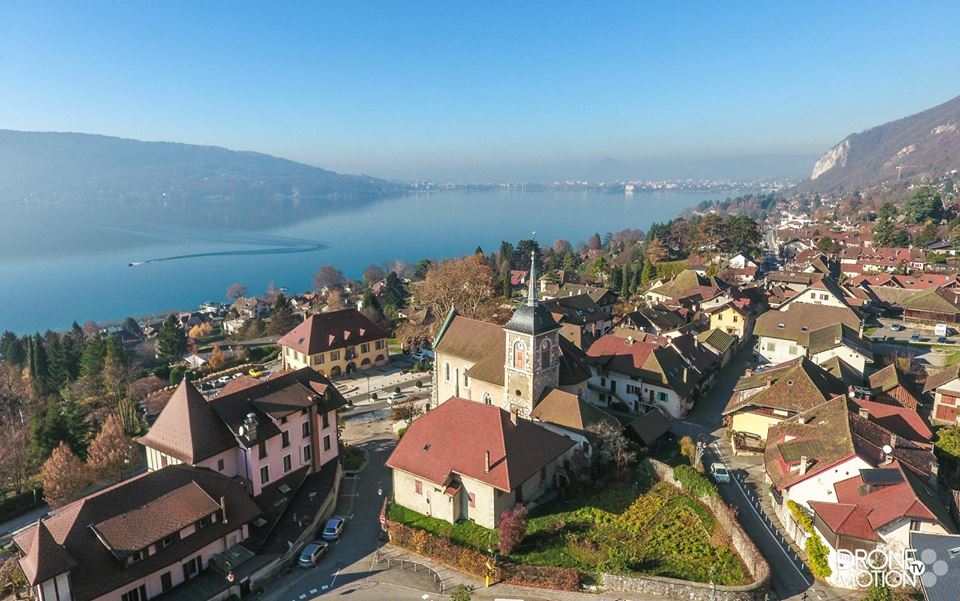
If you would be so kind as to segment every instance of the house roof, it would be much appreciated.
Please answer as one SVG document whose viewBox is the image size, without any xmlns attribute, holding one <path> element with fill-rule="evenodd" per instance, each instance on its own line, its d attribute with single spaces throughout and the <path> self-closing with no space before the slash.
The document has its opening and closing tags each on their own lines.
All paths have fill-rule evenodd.
<svg viewBox="0 0 960 601">
<path fill-rule="evenodd" d="M 853 310 L 847 307 L 836 307 L 824 305 L 816 305 L 804 303 L 789 303 L 784 310 L 768 311 L 759 316 L 755 324 L 754 333 L 758 336 L 762 336 L 795 341 L 806 340 L 811 331 L 838 323 L 842 323 L 855 330 L 860 327 L 860 319 Z"/>
<path fill-rule="evenodd" d="M 719 278 L 702 276 L 689 268 L 680 273 L 670 281 L 659 286 L 652 288 L 647 292 L 657 294 L 676 301 L 687 298 L 698 296 L 704 300 L 715 297 L 722 290 L 729 286 Z"/>
<path fill-rule="evenodd" d="M 767 474 L 778 488 L 782 489 L 807 479 L 847 459 L 857 456 L 871 465 L 879 465 L 884 459 L 883 447 L 889 444 L 892 448 L 891 457 L 901 461 L 918 474 L 928 475 L 936 461 L 929 445 L 924 445 L 900 438 L 881 425 L 858 414 L 856 405 L 842 395 L 772 426 L 769 430 L 764 455 Z M 803 456 L 813 463 L 803 475 L 795 467 Z"/>
<path fill-rule="evenodd" d="M 713 329 L 702 333 L 697 336 L 698 340 L 707 346 L 722 354 L 727 352 L 738 340 L 737 336 L 729 334 L 718 328 Z"/>
<path fill-rule="evenodd" d="M 927 392 L 932 391 L 953 381 L 960 378 L 960 364 L 955 365 L 928 375 L 924 384 L 923 392 Z"/>
<path fill-rule="evenodd" d="M 898 519 L 907 518 L 931 521 L 939 524 L 949 531 L 955 530 L 949 514 L 931 490 L 895 460 L 879 469 L 860 470 L 857 475 L 834 484 L 836 503 L 811 501 L 810 505 L 833 532 L 867 540 L 881 540 L 876 531 Z"/>
<path fill-rule="evenodd" d="M 290 348 L 306 355 L 310 355 L 389 337 L 387 332 L 354 308 L 312 315 L 278 340 L 278 345 Z"/>
<path fill-rule="evenodd" d="M 871 360 L 873 355 L 872 345 L 870 341 L 859 336 L 856 330 L 842 323 L 836 323 L 806 332 L 805 338 L 802 333 L 798 340 L 800 344 L 808 349 L 811 354 L 817 354 L 841 346 L 846 346 L 855 350 Z"/>
<path fill-rule="evenodd" d="M 840 379 L 805 357 L 804 356 L 763 372 L 741 378 L 735 386 L 735 391 L 723 413 L 729 415 L 747 407 L 757 407 L 795 412 L 805 411 L 813 408 L 836 396 L 845 394 L 847 387 Z M 750 394 L 745 391 L 761 388 L 758 392 Z"/>
<path fill-rule="evenodd" d="M 452 397 L 436 408 L 414 420 L 386 462 L 389 467 L 407 472 L 439 485 L 446 485 L 451 476 L 458 474 L 478 480 L 505 492 L 512 491 L 575 444 L 572 440 L 549 430 L 528 420 L 520 419 L 514 424 L 509 413 L 499 407 Z M 485 452 L 490 452 L 490 471 L 485 470 Z"/>
<path fill-rule="evenodd" d="M 846 384 L 857 386 L 862 385 L 863 381 L 863 375 L 840 357 L 835 355 L 821 362 L 820 366 Z"/>
<path fill-rule="evenodd" d="M 669 419 L 660 411 L 654 408 L 648 411 L 631 422 L 628 427 L 643 444 L 648 446 L 654 442 L 670 430 L 671 426 Z"/>
<path fill-rule="evenodd" d="M 936 581 L 929 586 L 922 584 L 925 601 L 954 601 L 960 598 L 960 536 L 951 534 L 936 534 L 916 532 L 910 532 L 909 547 L 918 550 L 920 556 L 924 551 L 929 550 L 935 552 L 935 561 L 943 561 L 947 568 L 943 575 L 937 576 Z M 932 571 L 932 564 L 927 564 L 927 570 Z"/>
<path fill-rule="evenodd" d="M 933 437 L 932 431 L 919 413 L 915 410 L 898 405 L 857 398 L 852 398 L 852 402 L 869 413 L 871 421 L 880 425 L 891 432 L 912 441 L 924 443 L 930 443 Z"/>
<path fill-rule="evenodd" d="M 539 420 L 581 432 L 586 432 L 593 426 L 604 423 L 620 430 L 620 424 L 618 420 L 598 407 L 580 398 L 576 394 L 557 389 L 550 389 L 531 412 L 531 416 Z"/>
<path fill-rule="evenodd" d="M 558 322 L 582 325 L 608 319 L 596 302 L 587 293 L 573 296 L 558 297 L 540 302 L 553 314 L 555 319 L 559 316 Z"/>
<path fill-rule="evenodd" d="M 649 323 L 658 331 L 671 331 L 676 329 L 685 324 L 685 319 L 676 312 L 661 304 L 656 304 L 650 307 L 640 306 L 634 311 L 626 315 L 625 319 L 630 321 L 635 324 L 640 324 Z"/>
<path fill-rule="evenodd" d="M 148 432 L 140 438 L 140 443 L 189 464 L 193 464 L 235 447 L 237 443 L 233 434 L 224 424 L 213 407 L 187 378 L 184 378 L 158 416 Z"/>
<path fill-rule="evenodd" d="M 929 288 L 909 295 L 902 299 L 899 304 L 905 309 L 915 311 L 939 313 L 960 314 L 960 306 L 958 306 L 956 295 L 941 288 Z"/>
<path fill-rule="evenodd" d="M 26 554 L 19 562 L 29 584 L 36 585 L 72 569 L 77 564 L 70 555 L 53 537 L 48 528 L 42 520 L 38 520 L 34 528 L 32 539 L 26 547 L 20 547 Z"/>
<path fill-rule="evenodd" d="M 240 482 L 210 470 L 183 465 L 176 465 L 138 476 L 56 509 L 37 526 L 25 530 L 14 536 L 14 543 L 28 555 L 21 560 L 21 567 L 36 577 L 53 575 L 69 564 L 71 590 L 73 601 L 89 601 L 144 578 L 172 564 L 176 564 L 196 555 L 199 550 L 250 522 L 260 515 L 260 510 Z M 100 540 L 91 525 L 104 523 L 118 516 L 138 510 L 153 501 L 187 488 L 193 482 L 211 499 L 225 499 L 229 523 L 220 520 L 179 540 L 139 561 L 125 566 Z M 136 527 L 143 536 L 165 529 L 150 521 L 141 520 Z M 36 544 L 42 572 L 37 572 L 29 557 Z M 151 511 L 145 518 L 159 520 L 166 523 L 174 517 Z M 187 504 L 167 505 L 169 511 L 193 511 Z M 45 565 L 48 561 L 56 564 L 51 569 Z"/>
</svg>

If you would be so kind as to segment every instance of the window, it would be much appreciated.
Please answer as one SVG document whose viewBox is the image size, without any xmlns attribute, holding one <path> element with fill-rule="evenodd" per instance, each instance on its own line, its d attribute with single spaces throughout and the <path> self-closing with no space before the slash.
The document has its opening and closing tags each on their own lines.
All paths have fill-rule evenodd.
<svg viewBox="0 0 960 601">
<path fill-rule="evenodd" d="M 541 369 L 547 368 L 551 363 L 551 358 L 550 354 L 551 350 L 551 345 L 549 340 L 545 340 L 541 342 L 540 351 L 540 363 Z"/>
<path fill-rule="evenodd" d="M 145 550 L 139 550 L 126 557 L 126 562 L 128 566 L 139 561 L 143 560 L 146 556 Z"/>
<path fill-rule="evenodd" d="M 444 366 L 444 377 L 445 381 L 449 382 L 450 380 L 450 367 L 449 363 L 445 363 Z"/>
<path fill-rule="evenodd" d="M 322 415 L 322 426 L 324 429 L 329 428 L 330 424 L 329 413 L 325 411 Z"/>
<path fill-rule="evenodd" d="M 269 481 L 269 466 L 263 466 L 260 470 L 260 474 L 261 484 L 267 484 Z"/>
<path fill-rule="evenodd" d="M 261 460 L 267 458 L 267 451 L 265 442 L 261 441 L 258 446 L 258 458 Z"/>
<path fill-rule="evenodd" d="M 306 464 L 312 460 L 312 448 L 309 444 L 303 447 L 303 460 Z"/>
<path fill-rule="evenodd" d="M 330 451 L 331 447 L 330 436 L 326 434 L 323 438 L 323 451 L 326 452 Z"/>
<path fill-rule="evenodd" d="M 773 342 L 768 342 L 766 345 L 766 350 L 770 352 L 774 352 L 776 349 L 776 344 Z"/>
<path fill-rule="evenodd" d="M 796 355 L 798 352 L 798 347 L 794 345 L 790 345 L 789 348 L 789 354 L 792 355 Z"/>
<path fill-rule="evenodd" d="M 283 458 L 283 466 L 284 474 L 292 470 L 292 455 L 285 455 Z"/>
<path fill-rule="evenodd" d="M 385 346 L 385 341 L 381 339 L 382 340 L 377 340 L 375 343 L 375 348 L 378 350 L 382 350 Z"/>
<path fill-rule="evenodd" d="M 361 353 L 365 353 L 369 352 L 370 348 L 369 347 L 369 343 L 364 343 L 360 345 L 360 351 Z"/>
<path fill-rule="evenodd" d="M 735 323 L 738 322 L 738 317 L 737 315 L 733 315 L 732 317 L 732 321 Z"/>
<path fill-rule="evenodd" d="M 224 471 L 225 465 L 224 459 L 220 458 L 218 461 L 217 468 L 219 472 L 223 472 Z"/>
<path fill-rule="evenodd" d="M 601 376 L 600 383 L 601 387 L 605 387 L 606 385 L 606 379 L 602 377 Z"/>
<path fill-rule="evenodd" d="M 339 350 L 335 350 L 330 352 L 330 360 L 332 361 L 336 361 L 340 359 L 340 352 Z"/>
<path fill-rule="evenodd" d="M 666 392 L 660 391 L 658 392 L 657 393 L 657 400 L 662 402 L 666 402 L 668 399 L 668 395 Z"/>
<path fill-rule="evenodd" d="M 921 522 L 918 520 L 912 520 L 910 521 L 910 525 L 909 527 L 910 531 L 919 531 L 921 528 Z"/>
<path fill-rule="evenodd" d="M 717 317 L 718 321 L 722 321 L 723 319 L 723 315 L 724 314 L 720 313 L 716 315 L 718 316 Z"/>
<path fill-rule="evenodd" d="M 290 446 L 290 438 L 289 431 L 282 431 L 281 436 L 282 448 L 286 448 Z"/>
<path fill-rule="evenodd" d="M 324 355 L 323 353 L 319 353 L 315 356 L 314 360 L 314 364 L 323 364 L 324 362 Z"/>
<path fill-rule="evenodd" d="M 513 367 L 517 369 L 526 369 L 525 356 L 525 344 L 521 341 L 517 341 L 514 345 L 514 350 Z"/>
<path fill-rule="evenodd" d="M 147 601 L 146 589 L 145 585 L 140 585 L 140 586 L 122 594 L 121 601 Z"/>
<path fill-rule="evenodd" d="M 463 384 L 465 387 L 469 387 L 470 379 L 468 374 L 466 370 L 464 370 L 463 375 Z"/>
<path fill-rule="evenodd" d="M 201 556 L 197 556 L 186 563 L 182 564 L 184 575 L 184 579 L 187 580 L 197 575 L 202 567 L 202 561 Z"/>
<path fill-rule="evenodd" d="M 305 407 L 306 408 L 301 409 L 300 415 L 305 415 L 307 414 L 309 409 Z"/>
<path fill-rule="evenodd" d="M 161 584 L 162 592 L 165 592 L 171 589 L 173 585 L 172 582 L 172 575 L 169 571 L 161 574 Z"/>
<path fill-rule="evenodd" d="M 475 508 L 475 494 L 473 493 L 468 493 L 468 503 L 470 508 Z"/>
<path fill-rule="evenodd" d="M 421 495 L 423 494 L 422 487 L 422 482 L 416 479 L 415 484 L 415 490 L 416 494 Z"/>
<path fill-rule="evenodd" d="M 483 402 L 488 405 L 492 405 L 492 399 L 490 394 L 488 393 L 484 393 L 483 398 Z"/>
<path fill-rule="evenodd" d="M 310 424 L 309 422 L 306 422 L 302 423 L 302 438 L 305 438 L 309 437 L 310 433 Z"/>
<path fill-rule="evenodd" d="M 202 516 L 197 523 L 197 529 L 199 530 L 213 524 L 213 517 L 210 515 L 206 516 Z"/>
<path fill-rule="evenodd" d="M 280 424 L 286 424 L 287 422 L 287 418 L 286 416 L 282 416 L 280 420 Z"/>
<path fill-rule="evenodd" d="M 163 538 L 158 545 L 159 549 L 163 549 L 171 545 L 174 541 L 174 536 L 170 535 Z"/>
</svg>

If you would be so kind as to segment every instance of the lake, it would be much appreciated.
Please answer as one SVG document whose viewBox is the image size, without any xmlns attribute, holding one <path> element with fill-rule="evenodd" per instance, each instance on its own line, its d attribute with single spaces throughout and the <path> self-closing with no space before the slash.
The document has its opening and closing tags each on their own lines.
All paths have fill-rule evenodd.
<svg viewBox="0 0 960 601">
<path fill-rule="evenodd" d="M 576 243 L 598 233 L 648 227 L 652 222 L 667 220 L 704 200 L 727 197 L 723 192 L 640 192 L 630 195 L 593 191 L 457 191 L 425 192 L 387 199 L 302 202 L 281 201 L 265 206 L 249 207 L 211 202 L 199 207 L 172 207 L 164 205 L 99 205 L 83 207 L 0 205 L 0 328 L 22 333 L 66 328 L 74 321 L 112 321 L 177 309 L 190 310 L 205 300 L 224 301 L 227 286 L 244 283 L 252 293 L 262 293 L 270 282 L 294 292 L 308 290 L 318 266 L 330 263 L 358 280 L 367 265 L 397 258 L 412 262 L 425 258 L 443 258 L 471 253 L 478 245 L 488 252 L 498 249 L 501 241 L 529 238 L 534 230 L 545 247 L 560 237 Z M 187 255 L 199 257 L 153 262 L 131 267 L 130 263 Z"/>
</svg>

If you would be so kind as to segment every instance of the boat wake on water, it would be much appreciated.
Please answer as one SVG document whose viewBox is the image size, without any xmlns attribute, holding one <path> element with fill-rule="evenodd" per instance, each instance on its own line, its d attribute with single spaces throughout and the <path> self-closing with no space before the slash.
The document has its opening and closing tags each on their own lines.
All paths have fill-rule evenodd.
<svg viewBox="0 0 960 601">
<path fill-rule="evenodd" d="M 225 251 L 216 251 L 178 255 L 149 259 L 140 261 L 130 262 L 129 266 L 134 267 L 147 264 L 179 260 L 225 256 L 260 255 L 286 254 L 312 252 L 326 249 L 328 246 L 322 243 L 312 243 L 307 243 L 279 247 L 256 249 L 249 249 Z"/>
</svg>

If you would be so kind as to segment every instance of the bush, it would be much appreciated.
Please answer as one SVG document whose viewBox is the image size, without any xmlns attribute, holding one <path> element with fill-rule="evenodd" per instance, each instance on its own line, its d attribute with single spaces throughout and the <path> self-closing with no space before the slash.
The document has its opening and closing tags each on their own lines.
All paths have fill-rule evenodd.
<svg viewBox="0 0 960 601">
<path fill-rule="evenodd" d="M 417 381 L 416 379 L 415 386 L 418 388 L 422 388 L 423 386 L 423 385 L 422 381 L 418 379 Z"/>
<path fill-rule="evenodd" d="M 510 563 L 502 566 L 503 577 L 505 582 L 512 585 L 566 591 L 580 591 L 581 575 L 579 571 L 573 568 L 543 567 Z"/>
<path fill-rule="evenodd" d="M 691 465 L 695 465 L 696 461 L 696 445 L 690 436 L 683 436 L 679 441 L 680 452 L 687 457 Z"/>
<path fill-rule="evenodd" d="M 498 547 L 501 554 L 508 555 L 519 545 L 523 538 L 526 531 L 527 525 L 528 510 L 522 504 L 518 504 L 511 510 L 504 510 L 498 525 L 499 537 Z"/>
<path fill-rule="evenodd" d="M 375 401 L 378 400 L 378 393 L 374 392 L 371 395 L 371 399 Z"/>
<path fill-rule="evenodd" d="M 476 577 L 482 578 L 488 575 L 487 568 L 489 558 L 480 552 L 454 544 L 449 539 L 436 536 L 424 530 L 416 529 L 388 519 L 384 525 L 391 543 L 403 548 L 413 550 L 417 553 L 438 561 L 455 569 L 459 569 Z M 495 581 L 500 579 L 499 571 L 495 567 L 492 576 Z"/>
<path fill-rule="evenodd" d="M 473 593 L 475 589 L 472 585 L 459 584 L 451 596 L 451 601 L 471 601 Z"/>
<path fill-rule="evenodd" d="M 398 430 L 398 440 L 401 439 L 408 429 L 408 427 L 403 427 Z"/>
<path fill-rule="evenodd" d="M 805 512 L 793 501 L 787 501 L 787 505 L 796 522 L 808 535 L 805 546 L 805 550 L 808 556 L 808 561 L 811 571 L 816 577 L 823 578 L 829 577 L 832 573 L 828 560 L 829 551 L 818 534 L 815 530 L 810 516 Z"/>
<path fill-rule="evenodd" d="M 714 497 L 718 495 L 718 491 L 711 481 L 692 467 L 684 465 L 674 468 L 674 477 L 679 481 L 683 488 L 692 494 L 696 497 Z"/>
<path fill-rule="evenodd" d="M 397 394 L 401 393 L 401 388 L 398 386 L 397 385 L 394 389 L 394 393 Z"/>
<path fill-rule="evenodd" d="M 174 367 L 170 369 L 169 378 L 169 383 L 172 385 L 176 385 L 180 383 L 184 376 L 184 370 L 180 367 Z"/>
</svg>

